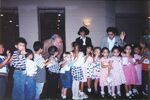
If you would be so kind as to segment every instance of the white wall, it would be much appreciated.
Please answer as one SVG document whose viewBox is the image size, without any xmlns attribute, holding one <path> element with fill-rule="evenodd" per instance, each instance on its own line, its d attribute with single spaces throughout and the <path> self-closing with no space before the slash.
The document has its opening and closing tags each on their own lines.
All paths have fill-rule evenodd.
<svg viewBox="0 0 150 100">
<path fill-rule="evenodd" d="M 63 7 L 65 8 L 66 18 L 66 42 L 66 50 L 69 51 L 71 50 L 71 42 L 75 40 L 78 36 L 77 34 L 78 30 L 83 24 L 83 18 L 86 17 L 91 18 L 92 20 L 92 25 L 88 27 L 90 31 L 90 36 L 94 45 L 95 46 L 99 46 L 100 42 L 100 40 L 105 33 L 106 27 L 110 25 L 114 25 L 114 17 L 113 11 L 112 13 L 108 15 L 108 12 L 106 15 L 106 11 L 110 12 L 112 11 L 111 8 L 109 6 L 109 9 L 106 9 L 106 2 L 102 0 L 85 0 L 81 1 L 77 0 L 35 0 L 26 1 L 28 0 L 2 0 L 2 6 L 5 7 L 18 7 L 19 9 L 19 20 L 20 36 L 22 36 L 26 38 L 28 42 L 28 47 L 31 48 L 32 48 L 33 42 L 37 40 L 38 40 L 38 31 L 37 8 L 40 7 L 45 8 L 43 7 L 54 8 L 58 7 Z"/>
<path fill-rule="evenodd" d="M 148 3 L 148 16 L 150 17 L 150 0 Z M 149 19 L 149 35 L 150 33 L 150 18 Z"/>
<path fill-rule="evenodd" d="M 28 43 L 28 44 L 27 46 L 32 49 L 33 47 L 34 40 L 35 41 L 39 40 L 38 39 L 38 20 L 37 11 L 36 7 L 32 6 L 28 6 L 28 9 L 26 9 L 26 6 L 20 6 L 19 9 L 19 30 L 20 34 L 18 34 L 22 37 L 25 37 Z"/>
</svg>

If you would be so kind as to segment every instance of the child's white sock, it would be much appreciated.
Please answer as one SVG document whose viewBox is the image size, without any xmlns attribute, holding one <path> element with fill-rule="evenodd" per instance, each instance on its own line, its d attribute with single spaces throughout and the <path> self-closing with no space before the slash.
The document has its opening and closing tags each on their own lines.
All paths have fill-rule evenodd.
<svg viewBox="0 0 150 100">
<path fill-rule="evenodd" d="M 119 91 L 117 91 L 117 95 L 120 96 L 121 96 L 121 92 Z"/>
<path fill-rule="evenodd" d="M 88 92 L 90 93 L 91 92 L 91 88 L 88 88 Z"/>
</svg>

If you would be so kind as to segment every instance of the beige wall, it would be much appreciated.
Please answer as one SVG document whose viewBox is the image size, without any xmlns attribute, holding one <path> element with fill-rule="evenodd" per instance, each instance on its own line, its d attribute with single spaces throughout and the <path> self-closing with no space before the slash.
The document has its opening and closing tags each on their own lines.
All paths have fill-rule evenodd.
<svg viewBox="0 0 150 100">
<path fill-rule="evenodd" d="M 28 47 L 31 49 L 34 41 L 38 40 L 38 22 L 37 17 L 38 19 L 37 12 L 37 8 L 40 7 L 45 7 L 52 8 L 61 7 L 65 8 L 66 20 L 66 44 L 66 50 L 69 51 L 71 50 L 71 42 L 75 40 L 78 36 L 77 34 L 78 30 L 83 24 L 83 18 L 86 17 L 91 19 L 93 21 L 92 22 L 91 26 L 88 27 L 90 31 L 90 36 L 94 45 L 95 46 L 99 46 L 100 42 L 100 40 L 105 33 L 106 27 L 109 26 L 109 23 L 114 25 L 114 21 L 109 20 L 109 21 L 106 22 L 106 18 L 107 19 L 111 18 L 107 16 L 106 11 L 106 10 L 110 11 L 105 7 L 106 2 L 102 0 L 84 0 L 79 2 L 79 0 L 35 0 L 25 1 L 27 0 L 2 0 L 2 6 L 5 7 L 18 7 L 19 11 L 19 26 L 20 36 L 22 36 L 26 38 L 28 42 Z"/>
</svg>

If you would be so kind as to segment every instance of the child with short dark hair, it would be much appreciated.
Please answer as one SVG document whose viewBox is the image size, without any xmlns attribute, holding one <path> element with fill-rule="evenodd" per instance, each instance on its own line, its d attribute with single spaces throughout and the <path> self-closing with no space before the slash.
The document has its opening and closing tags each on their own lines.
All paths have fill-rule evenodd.
<svg viewBox="0 0 150 100">
<path fill-rule="evenodd" d="M 58 55 L 58 48 L 55 46 L 50 46 L 48 49 L 50 63 L 47 65 L 48 71 L 48 75 L 47 79 L 48 85 L 48 89 L 49 91 L 48 92 L 51 99 L 56 99 L 57 97 L 58 89 L 59 75 L 59 70 L 60 68 L 57 57 Z"/>
<path fill-rule="evenodd" d="M 14 83 L 12 96 L 13 100 L 21 100 L 25 99 L 25 91 L 24 93 L 25 87 L 26 71 L 26 60 L 25 56 L 26 52 L 26 47 L 27 43 L 25 39 L 21 37 L 17 39 L 15 43 L 16 50 L 14 52 L 12 56 L 11 66 L 12 64 L 14 68 L 14 75 L 13 73 Z"/>
<path fill-rule="evenodd" d="M 4 51 L 5 51 L 4 47 L 2 43 L 0 43 L 0 90 L 1 88 L 0 94 L 0 98 L 1 100 L 4 99 L 5 94 L 6 92 L 6 88 L 7 76 L 8 72 L 7 67 L 7 62 L 8 64 L 10 57 L 11 59 L 11 55 L 8 50 L 6 53 L 7 53 L 7 56 L 4 56 Z"/>
<path fill-rule="evenodd" d="M 35 41 L 33 45 L 33 48 L 35 52 L 34 56 L 34 60 L 36 64 L 38 69 L 37 68 L 36 81 L 36 95 L 35 99 L 40 99 L 40 95 L 42 92 L 44 84 L 46 81 L 46 72 L 45 68 L 49 62 L 48 61 L 44 61 L 46 60 L 42 57 L 43 47 L 43 43 L 39 41 Z"/>
<path fill-rule="evenodd" d="M 27 49 L 26 48 L 26 52 L 27 52 L 25 56 L 26 56 L 26 79 L 25 94 L 25 99 L 28 100 L 35 100 L 36 88 L 36 83 L 35 76 L 37 72 L 35 71 L 37 71 L 37 67 L 35 62 L 33 61 L 34 55 L 32 51 L 33 50 Z"/>
</svg>

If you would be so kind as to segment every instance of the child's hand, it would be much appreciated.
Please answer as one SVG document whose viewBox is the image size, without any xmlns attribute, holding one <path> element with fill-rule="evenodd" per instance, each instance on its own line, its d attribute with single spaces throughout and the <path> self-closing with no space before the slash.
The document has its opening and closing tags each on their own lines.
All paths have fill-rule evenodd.
<svg viewBox="0 0 150 100">
<path fill-rule="evenodd" d="M 9 50 L 6 51 L 7 58 L 11 58 L 11 54 Z"/>
<path fill-rule="evenodd" d="M 59 64 L 59 66 L 64 67 L 67 61 L 61 61 Z"/>
<path fill-rule="evenodd" d="M 28 53 L 24 50 L 22 51 L 21 52 L 22 55 L 24 55 Z"/>
<path fill-rule="evenodd" d="M 45 63 L 49 62 L 49 59 L 46 59 L 44 63 L 47 64 Z"/>
<path fill-rule="evenodd" d="M 46 66 L 51 63 L 53 63 L 48 59 L 46 59 L 44 63 Z"/>
</svg>

